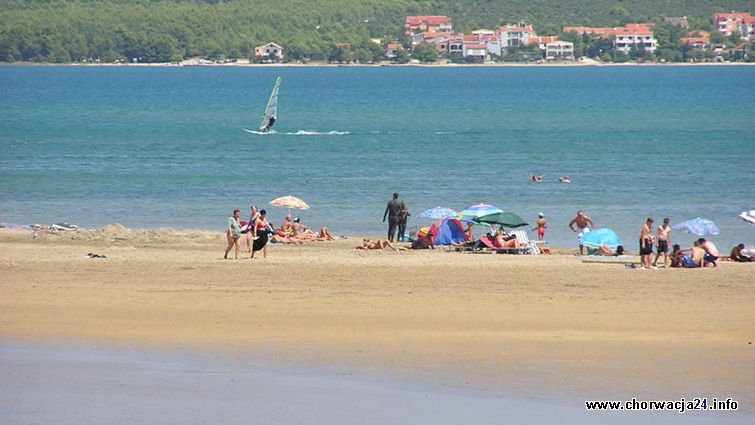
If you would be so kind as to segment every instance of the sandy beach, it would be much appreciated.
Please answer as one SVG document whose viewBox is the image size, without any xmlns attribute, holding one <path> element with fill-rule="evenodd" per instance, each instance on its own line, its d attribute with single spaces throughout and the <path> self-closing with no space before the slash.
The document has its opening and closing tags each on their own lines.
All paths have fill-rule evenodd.
<svg viewBox="0 0 755 425">
<path fill-rule="evenodd" d="M 314 365 L 343 365 L 409 376 L 447 386 L 527 396 L 584 399 L 731 397 L 739 402 L 740 411 L 755 411 L 755 296 L 753 264 L 723 263 L 713 270 L 634 270 L 619 264 L 585 263 L 570 250 L 558 250 L 556 255 L 532 256 L 399 251 L 361 252 L 353 249 L 360 239 L 352 238 L 301 246 L 271 246 L 268 259 L 223 260 L 224 236 L 220 232 L 157 230 L 132 231 L 116 225 L 98 231 L 62 233 L 0 230 L 0 338 L 6 341 L 66 341 L 134 347 L 192 347 L 255 356 L 273 363 L 304 362 Z M 89 252 L 108 256 L 104 258 L 86 258 Z"/>
</svg>

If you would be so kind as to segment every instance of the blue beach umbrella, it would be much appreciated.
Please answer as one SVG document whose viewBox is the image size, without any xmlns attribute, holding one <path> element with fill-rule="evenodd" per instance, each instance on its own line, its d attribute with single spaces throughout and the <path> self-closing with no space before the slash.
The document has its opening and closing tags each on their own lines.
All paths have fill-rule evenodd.
<svg viewBox="0 0 755 425">
<path fill-rule="evenodd" d="M 440 220 L 447 218 L 457 217 L 458 213 L 452 209 L 438 206 L 438 207 L 426 210 L 419 214 L 419 217 L 427 219 Z"/>
<path fill-rule="evenodd" d="M 686 232 L 700 236 L 711 235 L 718 235 L 720 232 L 719 228 L 710 220 L 698 217 L 676 224 L 673 228 L 678 230 L 682 230 Z"/>
<path fill-rule="evenodd" d="M 579 239 L 580 244 L 589 248 L 597 249 L 603 246 L 616 250 L 617 246 L 622 245 L 619 237 L 613 230 L 606 228 L 600 228 L 588 232 Z"/>
</svg>

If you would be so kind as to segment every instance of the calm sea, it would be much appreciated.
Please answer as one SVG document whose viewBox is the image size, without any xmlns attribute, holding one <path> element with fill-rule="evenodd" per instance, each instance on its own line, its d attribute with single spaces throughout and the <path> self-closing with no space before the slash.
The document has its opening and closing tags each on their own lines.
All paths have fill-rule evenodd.
<svg viewBox="0 0 755 425">
<path fill-rule="evenodd" d="M 288 210 L 267 205 L 276 196 L 293 194 L 309 202 L 311 210 L 294 213 L 313 226 L 327 224 L 337 234 L 383 234 L 382 214 L 391 193 L 398 190 L 414 214 L 410 227 L 430 224 L 416 215 L 435 205 L 460 209 L 479 202 L 490 203 L 534 222 L 541 211 L 551 223 L 546 237 L 558 246 L 574 246 L 574 237 L 566 225 L 577 209 L 584 209 L 600 227 L 614 228 L 632 250 L 645 217 L 671 217 L 672 223 L 702 215 L 715 221 L 722 231 L 714 240 L 727 249 L 737 242 L 755 243 L 755 228 L 736 217 L 739 212 L 755 208 L 755 67 L 415 68 L 136 68 L 20 67 L 0 67 L 0 220 L 20 224 L 67 222 L 90 228 L 117 222 L 129 227 L 171 227 L 222 230 L 233 207 L 246 214 L 251 203 L 266 207 L 277 226 Z M 242 130 L 256 128 L 276 77 L 283 77 L 276 134 L 254 135 Z M 529 173 L 545 173 L 545 183 L 528 183 Z M 573 183 L 565 186 L 556 181 L 561 174 L 571 176 Z M 687 244 L 693 238 L 677 234 L 676 240 Z"/>
</svg>

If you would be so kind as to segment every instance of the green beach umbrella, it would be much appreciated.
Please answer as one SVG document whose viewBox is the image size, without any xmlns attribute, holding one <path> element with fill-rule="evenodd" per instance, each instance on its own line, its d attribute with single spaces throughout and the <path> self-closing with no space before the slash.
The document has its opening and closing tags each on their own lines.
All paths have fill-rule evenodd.
<svg viewBox="0 0 755 425">
<path fill-rule="evenodd" d="M 514 213 L 508 212 L 496 212 L 476 218 L 475 221 L 482 223 L 495 224 L 510 228 L 515 228 L 524 226 L 529 225 L 521 217 Z"/>
</svg>

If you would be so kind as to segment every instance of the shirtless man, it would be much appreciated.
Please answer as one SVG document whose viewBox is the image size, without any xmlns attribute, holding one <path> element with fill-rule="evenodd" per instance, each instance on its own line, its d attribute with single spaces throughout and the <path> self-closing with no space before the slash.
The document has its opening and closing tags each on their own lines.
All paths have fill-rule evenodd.
<svg viewBox="0 0 755 425">
<path fill-rule="evenodd" d="M 705 261 L 711 263 L 715 266 L 717 265 L 716 261 L 719 259 L 720 254 L 716 246 L 712 242 L 707 240 L 703 238 L 698 239 L 700 247 L 706 252 Z"/>
<path fill-rule="evenodd" d="M 588 232 L 589 232 L 591 227 L 594 227 L 594 223 L 590 217 L 584 214 L 584 212 L 580 210 L 574 218 L 570 221 L 569 226 L 570 229 L 577 234 L 578 239 Z M 583 255 L 583 245 L 579 244 L 579 256 Z M 577 228 L 575 230 L 575 224 Z"/>
<path fill-rule="evenodd" d="M 664 267 L 667 268 L 669 267 L 669 258 L 668 251 L 671 244 L 671 229 L 669 225 L 669 218 L 664 218 L 662 225 L 658 227 L 656 235 L 657 239 L 657 248 L 655 257 L 653 263 L 653 267 L 657 267 L 657 262 L 661 254 L 665 255 L 664 256 Z"/>
<path fill-rule="evenodd" d="M 701 246 L 700 241 L 695 241 L 691 250 L 691 255 L 690 259 L 692 260 L 693 264 L 688 264 L 690 265 L 685 264 L 685 267 L 694 268 L 701 267 L 705 267 L 705 258 L 706 252 Z"/>
<path fill-rule="evenodd" d="M 653 253 L 653 249 L 652 226 L 654 221 L 652 218 L 648 218 L 642 227 L 639 239 L 640 256 L 642 269 L 654 267 L 658 268 L 650 265 L 650 257 Z"/>
</svg>

